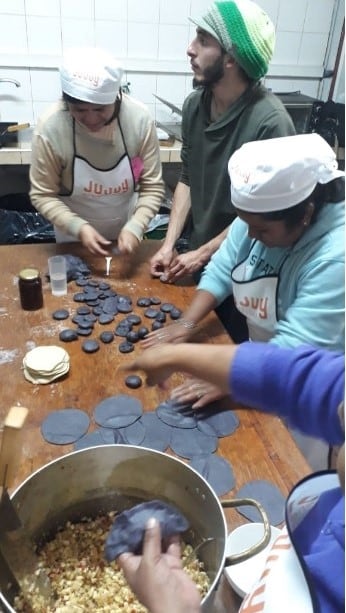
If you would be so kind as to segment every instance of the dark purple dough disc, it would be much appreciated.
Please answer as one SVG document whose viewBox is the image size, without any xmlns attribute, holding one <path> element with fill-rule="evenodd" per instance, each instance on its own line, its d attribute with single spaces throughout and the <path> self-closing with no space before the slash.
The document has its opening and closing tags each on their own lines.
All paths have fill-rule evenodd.
<svg viewBox="0 0 346 613">
<path fill-rule="evenodd" d="M 144 438 L 140 445 L 147 448 L 159 451 L 165 451 L 170 445 L 171 435 L 173 428 L 159 419 L 156 414 L 156 412 L 145 412 L 140 419 L 141 423 L 144 425 L 146 430 Z"/>
<path fill-rule="evenodd" d="M 97 424 L 104 427 L 111 428 L 122 428 L 128 426 L 136 421 L 142 414 L 142 406 L 140 401 L 130 396 L 123 394 L 119 394 L 105 399 L 95 407 L 94 414 L 94 418 Z"/>
<path fill-rule="evenodd" d="M 68 318 L 69 316 L 69 311 L 65 309 L 59 309 L 55 311 L 52 314 L 53 319 L 58 320 L 64 320 Z"/>
<path fill-rule="evenodd" d="M 197 427 L 197 419 L 195 411 L 192 409 L 190 403 L 189 405 L 178 403 L 171 399 L 160 403 L 156 409 L 157 416 L 164 422 L 169 425 L 178 428 L 191 429 Z"/>
<path fill-rule="evenodd" d="M 284 521 L 285 511 L 285 498 L 279 489 L 271 482 L 264 480 L 254 480 L 247 483 L 238 491 L 236 497 L 239 498 L 251 498 L 261 503 L 267 513 L 270 524 L 276 526 Z M 256 522 L 261 521 L 260 515 L 254 506 L 242 506 L 237 508 L 237 511 L 251 521 Z"/>
<path fill-rule="evenodd" d="M 145 437 L 146 429 L 144 425 L 141 421 L 141 419 L 139 419 L 132 424 L 122 429 L 122 435 L 125 442 L 131 445 L 141 445 Z"/>
<path fill-rule="evenodd" d="M 216 402 L 215 404 L 211 404 L 204 408 L 197 411 L 196 410 L 197 424 L 198 429 L 205 433 L 214 431 L 215 434 L 219 437 L 223 437 L 228 436 L 234 432 L 239 426 L 239 420 L 236 414 L 232 410 L 221 408 Z"/>
<path fill-rule="evenodd" d="M 87 434 L 79 439 L 74 445 L 74 450 L 78 450 L 86 448 L 91 447 L 108 444 L 114 444 L 115 442 L 114 433 L 112 429 L 104 428 L 100 428 L 96 430 Z"/>
<path fill-rule="evenodd" d="M 192 429 L 187 429 L 173 428 L 170 445 L 171 448 L 175 453 L 183 458 L 191 459 L 193 456 L 211 454 L 217 449 L 218 443 L 218 438 L 203 433 L 196 428 Z"/>
<path fill-rule="evenodd" d="M 82 343 L 82 350 L 87 353 L 94 353 L 99 350 L 100 346 L 97 340 L 96 340 L 90 339 L 92 340 L 87 340 Z"/>
<path fill-rule="evenodd" d="M 41 424 L 41 432 L 43 437 L 47 442 L 59 445 L 69 444 L 73 443 L 83 436 L 87 431 L 89 427 L 90 421 L 88 414 L 80 409 L 68 408 L 51 412 Z"/>
<path fill-rule="evenodd" d="M 198 455 L 191 458 L 190 466 L 199 472 L 205 479 L 213 489 L 218 496 L 221 496 L 229 492 L 235 485 L 235 480 L 231 465 L 227 460 L 215 454 L 210 454 L 208 455 Z"/>
<path fill-rule="evenodd" d="M 153 517 L 160 523 L 162 537 L 166 539 L 170 536 L 185 532 L 189 527 L 189 523 L 177 508 L 170 504 L 157 500 L 151 500 L 137 505 L 117 515 L 106 540 L 105 549 L 105 556 L 108 561 L 113 561 L 122 553 L 127 552 L 140 553 L 145 529 L 148 520 Z"/>
</svg>

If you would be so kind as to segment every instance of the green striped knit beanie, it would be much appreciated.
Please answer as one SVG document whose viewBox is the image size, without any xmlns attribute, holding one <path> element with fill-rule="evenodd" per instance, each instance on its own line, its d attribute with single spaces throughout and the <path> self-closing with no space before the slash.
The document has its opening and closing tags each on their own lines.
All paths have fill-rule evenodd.
<svg viewBox="0 0 346 613">
<path fill-rule="evenodd" d="M 213 36 L 226 51 L 231 53 L 250 78 L 257 80 L 264 76 L 268 70 L 268 66 L 273 54 L 275 42 L 275 31 L 273 23 L 265 12 L 255 3 L 249 0 L 216 1 L 211 5 L 205 15 L 197 19 L 191 18 L 192 22 Z"/>
</svg>

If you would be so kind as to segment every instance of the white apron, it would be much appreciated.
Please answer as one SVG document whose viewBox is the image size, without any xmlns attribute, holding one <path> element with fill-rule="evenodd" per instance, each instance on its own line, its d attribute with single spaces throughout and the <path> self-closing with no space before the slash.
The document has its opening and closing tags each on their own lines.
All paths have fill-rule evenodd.
<svg viewBox="0 0 346 613">
<path fill-rule="evenodd" d="M 249 337 L 252 341 L 267 342 L 274 336 L 277 323 L 277 292 L 279 277 L 282 265 L 287 257 L 286 254 L 280 265 L 279 271 L 280 272 L 251 279 L 251 274 L 254 268 L 249 266 L 248 262 L 250 258 L 251 250 L 245 260 L 233 268 L 231 275 L 234 301 L 237 308 L 246 318 L 249 331 Z"/>
<path fill-rule="evenodd" d="M 313 613 L 315 610 L 308 582 L 303 570 L 290 535 L 294 534 L 295 528 L 303 521 L 310 510 L 317 502 L 320 495 L 328 490 L 339 488 L 339 480 L 334 471 L 310 476 L 297 485 L 290 494 L 286 503 L 286 515 L 287 527 L 285 526 L 275 541 L 268 555 L 264 569 L 260 578 L 251 591 L 244 599 L 238 613 Z"/>
<path fill-rule="evenodd" d="M 124 145 L 125 153 L 116 166 L 108 170 L 98 170 L 77 154 L 75 130 L 73 127 L 74 148 L 73 171 L 73 182 L 72 191 L 69 196 L 62 196 L 61 200 L 75 213 L 93 226 L 105 239 L 116 240 L 122 228 L 132 214 L 135 207 L 136 197 L 134 190 L 134 179 L 129 156 L 126 147 L 121 128 L 119 123 L 120 132 Z M 77 240 L 72 236 L 64 233 L 55 227 L 56 242 L 71 242 Z"/>
</svg>

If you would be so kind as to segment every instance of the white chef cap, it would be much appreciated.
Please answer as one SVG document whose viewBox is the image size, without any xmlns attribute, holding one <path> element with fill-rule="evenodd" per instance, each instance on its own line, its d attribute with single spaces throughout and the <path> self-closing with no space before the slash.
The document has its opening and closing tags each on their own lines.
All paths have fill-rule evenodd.
<svg viewBox="0 0 346 613">
<path fill-rule="evenodd" d="M 114 103 L 120 88 L 123 71 L 118 62 L 112 55 L 102 49 L 85 47 L 87 48 L 73 48 L 68 50 L 64 57 L 60 72 L 62 91 L 72 97 L 85 102 L 104 105 Z"/>
<path fill-rule="evenodd" d="M 250 142 L 243 145 L 231 156 L 228 166 L 231 183 L 231 199 L 234 206 L 241 210 L 254 213 L 262 213 L 282 210 L 292 207 L 301 202 L 311 194 L 318 183 L 325 184 L 345 174 L 337 168 L 336 156 L 333 150 L 320 135 L 313 133 Z"/>
</svg>

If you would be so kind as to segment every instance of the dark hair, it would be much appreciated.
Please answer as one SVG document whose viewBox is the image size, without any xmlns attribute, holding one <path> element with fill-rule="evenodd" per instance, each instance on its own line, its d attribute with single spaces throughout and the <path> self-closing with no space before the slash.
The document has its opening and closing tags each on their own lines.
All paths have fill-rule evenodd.
<svg viewBox="0 0 346 613">
<path fill-rule="evenodd" d="M 122 93 L 121 89 L 120 89 L 114 102 L 114 111 L 111 117 L 105 125 L 109 125 L 119 114 L 122 98 Z M 68 111 L 67 103 L 74 104 L 83 104 L 88 102 L 73 97 L 63 91 L 62 94 L 62 99 L 65 104 L 65 111 Z"/>
<path fill-rule="evenodd" d="M 64 102 L 74 104 L 79 104 L 85 102 L 85 101 L 75 98 L 64 92 L 62 92 L 62 98 Z"/>
<path fill-rule="evenodd" d="M 283 220 L 288 230 L 298 225 L 303 219 L 307 208 L 310 203 L 314 203 L 314 210 L 310 222 L 311 226 L 315 222 L 321 209 L 327 204 L 333 202 L 338 202 L 343 200 L 345 196 L 345 182 L 344 177 L 340 177 L 326 184 L 317 184 L 312 193 L 304 200 L 291 208 L 287 209 L 260 214 L 263 220 L 276 221 Z"/>
</svg>

